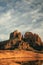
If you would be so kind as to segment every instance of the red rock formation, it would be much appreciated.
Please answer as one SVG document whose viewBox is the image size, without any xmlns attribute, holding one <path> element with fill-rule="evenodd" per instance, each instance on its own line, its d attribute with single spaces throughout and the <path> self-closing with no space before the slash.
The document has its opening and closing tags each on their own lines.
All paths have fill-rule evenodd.
<svg viewBox="0 0 43 65">
<path fill-rule="evenodd" d="M 17 37 L 19 32 L 17 31 L 19 30 L 16 30 L 10 34 L 10 39 L 16 38 Z"/>
<path fill-rule="evenodd" d="M 35 51 L 40 51 L 41 52 L 42 51 L 43 53 L 43 43 L 40 37 L 38 36 L 40 35 L 34 34 L 31 32 L 26 32 L 24 35 L 24 39 L 23 36 L 20 31 L 19 33 L 17 30 L 15 31 L 10 34 L 10 39 L 5 41 L 0 42 L 0 50 L 13 50 L 17 49 L 22 50 Z M 43 61 L 42 62 L 40 61 L 32 61 L 30 62 L 24 63 L 21 65 L 41 65 Z"/>
<path fill-rule="evenodd" d="M 13 32 L 10 34 L 10 39 L 6 41 L 0 42 L 0 49 L 13 49 L 17 48 L 22 47 L 22 49 L 28 49 L 29 50 L 30 48 L 30 51 L 32 47 L 33 50 L 41 51 L 42 50 L 43 52 L 43 43 L 40 37 L 38 36 L 40 35 L 34 34 L 31 32 L 27 32 L 24 34 L 24 38 L 23 35 L 22 36 L 21 32 L 18 32 L 17 30 Z M 22 41 L 23 41 L 23 42 L 22 43 Z"/>
<path fill-rule="evenodd" d="M 30 40 L 33 36 L 33 33 L 31 32 L 26 32 L 24 36 L 26 38 L 30 38 Z"/>
<path fill-rule="evenodd" d="M 20 31 L 18 34 L 18 41 L 21 41 L 23 37 Z"/>
<path fill-rule="evenodd" d="M 30 46 L 36 50 L 42 50 L 43 48 L 42 49 L 43 46 L 41 38 L 38 36 L 40 35 L 34 34 L 31 32 L 26 32 L 24 36 L 24 41 L 28 42 Z"/>
<path fill-rule="evenodd" d="M 39 45 L 40 46 L 42 41 L 38 34 L 34 34 L 34 39 L 35 43 Z"/>
</svg>

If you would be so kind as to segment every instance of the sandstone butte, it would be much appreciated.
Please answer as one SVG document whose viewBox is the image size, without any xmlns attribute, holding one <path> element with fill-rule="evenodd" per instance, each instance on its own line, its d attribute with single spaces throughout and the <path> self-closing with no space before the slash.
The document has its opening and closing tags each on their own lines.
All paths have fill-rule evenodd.
<svg viewBox="0 0 43 65">
<path fill-rule="evenodd" d="M 15 65 L 22 65 L 20 64 L 16 64 L 17 62 L 22 63 L 23 62 L 36 61 L 42 61 L 43 64 L 43 43 L 41 39 L 38 34 L 34 34 L 31 32 L 26 32 L 23 37 L 22 33 L 21 35 L 21 32 L 18 32 L 17 30 L 13 32 L 10 34 L 10 36 L 9 40 L 3 41 L 0 42 L 0 63 L 2 63 L 1 65 L 3 64 L 3 65 L 7 65 L 6 62 L 11 63 L 8 65 L 12 65 L 12 64 Z M 13 60 L 14 64 L 12 63 L 10 62 L 12 62 Z M 40 62 L 38 65 L 40 64 L 41 65 Z M 4 64 L 3 63 L 4 62 Z"/>
</svg>

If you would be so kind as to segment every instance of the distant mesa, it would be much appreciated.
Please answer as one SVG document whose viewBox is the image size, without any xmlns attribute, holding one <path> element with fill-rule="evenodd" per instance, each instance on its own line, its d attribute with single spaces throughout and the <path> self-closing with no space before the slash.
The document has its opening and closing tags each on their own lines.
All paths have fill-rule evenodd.
<svg viewBox="0 0 43 65">
<path fill-rule="evenodd" d="M 43 51 L 43 43 L 39 35 L 34 33 L 34 34 L 31 32 L 25 32 L 25 34 L 23 36 L 22 33 L 17 30 L 15 30 L 15 31 L 10 33 L 10 35 L 9 40 L 1 41 L 0 44 L 0 50 L 13 50 L 17 49 L 21 50 L 25 50 L 38 51 Z"/>
</svg>

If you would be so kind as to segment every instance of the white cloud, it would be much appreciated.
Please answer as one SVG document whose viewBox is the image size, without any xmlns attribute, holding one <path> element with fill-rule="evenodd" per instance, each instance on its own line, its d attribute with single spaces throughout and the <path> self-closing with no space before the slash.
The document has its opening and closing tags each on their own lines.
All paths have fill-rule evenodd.
<svg viewBox="0 0 43 65">
<path fill-rule="evenodd" d="M 8 12 L 1 15 L 0 18 L 0 24 L 4 24 L 6 22 L 10 19 L 11 19 L 11 11 L 8 11 Z"/>
<path fill-rule="evenodd" d="M 43 33 L 42 35 L 43 29 L 42 31 L 43 27 L 43 24 L 42 26 L 43 22 L 42 20 L 41 22 L 42 16 L 43 18 L 43 14 L 38 12 L 40 11 L 40 10 L 42 6 L 41 4 L 39 8 L 39 6 L 35 6 L 35 2 L 37 5 L 38 0 L 37 2 L 33 0 L 22 0 L 20 3 L 18 0 L 15 4 L 14 1 L 10 2 L 10 4 L 7 0 L 7 9 L 6 7 L 7 11 L 5 13 L 4 11 L 2 15 L 1 13 L 0 20 L 0 32 L 1 36 L 0 34 L 0 39 L 5 40 L 3 39 L 8 39 L 9 35 L 7 34 L 9 34 L 16 29 L 18 29 L 22 32 L 28 31 L 32 31 L 34 34 L 34 32 L 40 34 L 38 35 L 42 36 L 43 39 Z M 39 28 L 39 24 L 41 24 L 40 26 Z M 3 10 L 3 8 L 0 8 L 1 9 Z M 36 20 L 40 20 L 41 21 L 38 21 Z M 35 28 L 33 27 L 38 26 Z M 33 6 L 33 8 L 30 7 Z M 37 26 L 37 24 L 38 24 L 38 25 Z"/>
<path fill-rule="evenodd" d="M 0 35 L 1 39 L 1 40 L 5 40 L 9 39 L 9 35 L 2 34 Z"/>
</svg>

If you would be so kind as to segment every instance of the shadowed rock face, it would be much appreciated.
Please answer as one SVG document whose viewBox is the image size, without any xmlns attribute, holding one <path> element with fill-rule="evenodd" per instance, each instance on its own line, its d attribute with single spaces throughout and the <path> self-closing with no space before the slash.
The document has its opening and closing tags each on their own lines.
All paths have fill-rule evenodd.
<svg viewBox="0 0 43 65">
<path fill-rule="evenodd" d="M 28 61 L 30 62 L 26 62 L 21 65 L 42 65 L 42 61 Z"/>
<path fill-rule="evenodd" d="M 10 39 L 14 39 L 14 38 L 18 37 L 18 30 L 13 31 L 15 32 L 10 33 Z"/>
<path fill-rule="evenodd" d="M 39 51 L 43 50 L 43 44 L 41 38 L 38 36 L 40 35 L 34 34 L 31 32 L 26 32 L 24 36 L 24 41 L 28 42 L 30 46 L 36 50 L 41 50 Z"/>
<path fill-rule="evenodd" d="M 9 49 L 7 50 L 19 49 L 28 50 L 32 50 L 43 51 L 43 43 L 40 37 L 38 36 L 40 35 L 34 34 L 31 32 L 27 32 L 23 35 L 25 36 L 23 36 L 20 31 L 19 33 L 17 29 L 16 31 L 15 31 L 11 33 L 10 32 L 10 36 L 9 40 L 4 41 L 0 42 L 0 50 L 4 50 Z"/>
</svg>

